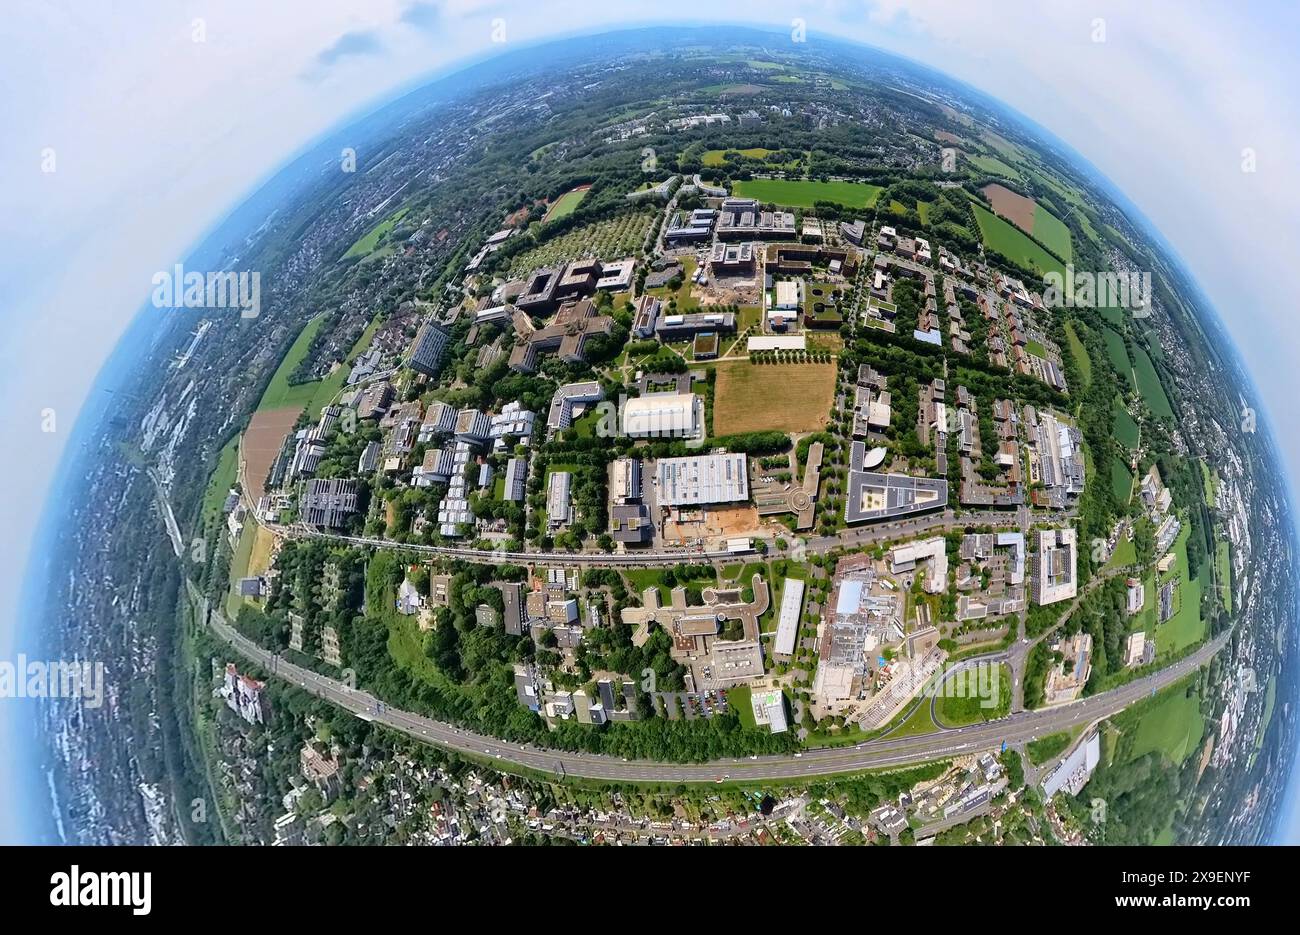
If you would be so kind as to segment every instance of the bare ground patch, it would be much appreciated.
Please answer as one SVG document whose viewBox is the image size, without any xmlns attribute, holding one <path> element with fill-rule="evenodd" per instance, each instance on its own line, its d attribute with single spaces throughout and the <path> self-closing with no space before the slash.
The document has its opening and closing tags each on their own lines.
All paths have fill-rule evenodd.
<svg viewBox="0 0 1300 935">
<path fill-rule="evenodd" d="M 1027 233 L 1033 234 L 1036 209 L 1036 202 L 999 184 L 990 184 L 982 190 L 992 206 L 995 213 L 1008 220 Z"/>
<path fill-rule="evenodd" d="M 243 483 L 254 505 L 265 493 L 266 479 L 286 437 L 295 425 L 303 407 L 299 406 L 281 408 L 255 412 L 241 442 L 241 450 Z"/>
<path fill-rule="evenodd" d="M 803 364 L 754 364 L 747 361 L 731 361 L 718 364 L 713 413 L 713 435 L 718 436 L 768 430 L 792 432 L 813 432 L 826 428 L 835 388 L 836 368 L 835 363 Z"/>
</svg>

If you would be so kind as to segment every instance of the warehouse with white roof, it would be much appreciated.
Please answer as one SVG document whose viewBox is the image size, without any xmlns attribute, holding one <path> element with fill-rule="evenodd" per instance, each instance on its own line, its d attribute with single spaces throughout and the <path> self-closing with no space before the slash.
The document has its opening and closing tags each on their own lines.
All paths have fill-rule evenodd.
<svg viewBox="0 0 1300 935">
<path fill-rule="evenodd" d="M 704 455 L 660 459 L 656 465 L 657 502 L 662 506 L 694 506 L 735 502 L 748 500 L 749 495 L 746 454 L 719 453 Z"/>
<path fill-rule="evenodd" d="M 656 393 L 628 400 L 623 407 L 622 428 L 625 435 L 632 438 L 697 438 L 703 434 L 704 416 L 702 401 L 694 393 Z"/>
<path fill-rule="evenodd" d="M 774 645 L 774 654 L 778 656 L 793 656 L 794 654 L 804 593 L 804 580 L 785 578 L 783 584 L 781 605 L 777 630 Z"/>
</svg>

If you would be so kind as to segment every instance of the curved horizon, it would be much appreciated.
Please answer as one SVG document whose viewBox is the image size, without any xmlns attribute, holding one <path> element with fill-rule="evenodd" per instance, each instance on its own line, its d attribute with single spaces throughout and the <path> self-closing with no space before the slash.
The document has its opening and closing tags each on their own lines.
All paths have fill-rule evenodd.
<svg viewBox="0 0 1300 935">
<path fill-rule="evenodd" d="M 1273 456 L 1286 475 L 1283 486 L 1289 518 L 1288 527 L 1292 549 L 1300 540 L 1300 523 L 1293 510 L 1298 490 L 1295 441 L 1266 402 L 1271 394 L 1259 385 L 1259 370 L 1248 367 L 1241 340 L 1204 283 L 1204 278 L 1148 215 L 1140 192 L 1126 192 L 1086 151 L 1039 120 L 983 88 L 923 60 L 902 56 L 890 48 L 835 36 L 834 43 L 896 57 L 995 102 L 1030 132 L 1066 145 L 1077 168 L 1104 183 L 1137 215 L 1130 219 L 1177 265 L 1200 292 L 1206 313 L 1228 342 L 1220 351 L 1230 361 L 1258 405 L 1261 426 Z M 122 379 L 143 349 L 128 346 L 126 342 L 159 335 L 175 324 L 163 319 L 150 323 L 151 306 L 136 304 L 87 388 L 76 403 L 77 420 L 57 458 L 28 539 L 33 547 L 16 571 L 20 589 L 11 625 L 0 632 L 9 652 L 37 634 L 25 632 L 19 622 L 36 623 L 44 614 L 35 610 L 41 606 L 52 537 L 57 535 L 68 504 L 58 504 L 58 496 L 75 478 L 83 442 L 100 426 L 108 404 L 95 405 L 95 397 Z M 438 66 L 414 79 L 406 79 L 337 118 L 325 128 L 301 141 L 288 155 L 244 187 L 242 196 L 201 221 L 203 231 L 177 259 L 183 262 L 204 251 L 226 246 L 212 242 L 226 223 L 257 200 L 259 194 L 339 134 L 406 98 L 517 54 L 516 47 L 500 53 L 473 52 L 449 64 Z M 669 28 L 739 28 L 776 36 L 783 30 L 733 21 L 685 27 L 675 22 L 655 21 L 651 23 L 605 24 L 591 29 L 538 38 L 526 48 L 541 49 L 594 36 Z M 1287 777 L 1287 793 L 1277 818 L 1274 841 L 1300 842 L 1300 778 L 1293 749 Z M 29 797 L 22 812 L 34 822 L 42 807 L 48 808 L 48 796 L 30 782 L 32 771 L 24 768 L 28 782 L 10 787 L 23 789 Z M 8 741 L 20 736 L 10 704 L 2 726 Z M 9 830 L 0 824 L 0 838 L 9 838 Z M 21 833 L 12 839 L 28 839 Z"/>
</svg>

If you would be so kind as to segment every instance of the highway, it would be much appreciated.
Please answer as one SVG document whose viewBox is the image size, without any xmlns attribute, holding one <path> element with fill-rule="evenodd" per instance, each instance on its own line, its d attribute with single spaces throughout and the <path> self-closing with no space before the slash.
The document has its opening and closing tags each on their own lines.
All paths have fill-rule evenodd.
<svg viewBox="0 0 1300 935">
<path fill-rule="evenodd" d="M 399 542 L 381 537 L 353 536 L 321 529 L 301 523 L 291 525 L 268 523 L 256 518 L 256 511 L 250 507 L 250 513 L 258 523 L 279 536 L 298 538 L 319 538 L 358 546 L 416 552 L 487 564 L 513 563 L 518 564 L 549 563 L 590 567 L 616 567 L 673 565 L 684 562 L 718 562 L 743 560 L 748 553 L 683 548 L 665 551 L 636 551 L 621 553 L 597 551 L 515 551 L 478 549 L 466 546 L 432 545 Z M 1016 514 L 1004 511 L 967 511 L 958 516 L 951 509 L 916 517 L 844 529 L 834 536 L 818 536 L 802 539 L 793 534 L 784 537 L 792 543 L 782 550 L 773 543 L 767 544 L 767 558 L 787 557 L 797 550 L 809 555 L 821 554 L 837 548 L 856 549 L 882 541 L 970 526 L 1016 524 Z"/>
<path fill-rule="evenodd" d="M 201 616 L 224 643 L 271 674 L 361 717 L 446 749 L 562 777 L 615 781 L 671 783 L 788 780 L 882 768 L 976 753 L 1022 743 L 1107 717 L 1181 678 L 1208 661 L 1227 642 L 1226 632 L 1170 667 L 1102 694 L 1045 710 L 1018 712 L 996 721 L 916 736 L 877 739 L 846 747 L 813 749 L 792 755 L 721 760 L 694 764 L 678 764 L 638 760 L 629 761 L 603 755 L 565 752 L 506 742 L 386 705 L 367 692 L 293 664 L 239 634 L 187 578 L 187 586 Z"/>
<path fill-rule="evenodd" d="M 604 755 L 566 752 L 507 742 L 386 705 L 371 694 L 291 663 L 238 633 L 186 575 L 185 584 L 198 613 L 221 641 L 271 674 L 359 716 L 445 749 L 558 776 L 614 781 L 670 783 L 785 780 L 846 773 L 923 762 L 1019 744 L 1106 717 L 1180 679 L 1209 660 L 1228 641 L 1226 632 L 1171 666 L 1110 691 L 1050 709 L 1016 712 L 996 721 L 908 737 L 884 737 L 850 746 L 812 749 L 786 756 L 762 756 L 687 764 L 624 760 Z M 178 559 L 184 560 L 184 544 L 172 510 L 158 477 L 151 472 L 168 538 Z"/>
</svg>

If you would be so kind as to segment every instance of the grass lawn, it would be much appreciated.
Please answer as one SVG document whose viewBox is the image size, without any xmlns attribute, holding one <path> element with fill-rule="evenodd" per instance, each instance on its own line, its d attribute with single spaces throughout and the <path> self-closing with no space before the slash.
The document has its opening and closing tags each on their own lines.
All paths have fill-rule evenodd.
<svg viewBox="0 0 1300 935">
<path fill-rule="evenodd" d="M 992 175 L 1018 180 L 1022 178 L 1021 174 L 1013 167 L 995 157 L 980 155 L 967 155 L 966 157 L 970 163 L 982 172 Z"/>
<path fill-rule="evenodd" d="M 222 515 L 221 510 L 228 492 L 237 479 L 239 438 L 235 435 L 220 451 L 216 465 L 210 477 L 204 496 L 202 510 L 202 524 L 205 531 L 213 522 L 219 522 Z"/>
<path fill-rule="evenodd" d="M 292 345 L 272 377 L 257 407 L 259 411 L 279 409 L 294 406 L 305 408 L 314 416 L 318 415 L 321 408 L 330 403 L 343 386 L 351 369 L 350 365 L 369 344 L 380 323 L 378 316 L 366 328 L 350 350 L 344 362 L 324 379 L 291 385 L 288 379 L 309 351 L 312 342 L 324 319 L 320 315 L 308 322 Z"/>
<path fill-rule="evenodd" d="M 1216 553 L 1215 562 L 1216 574 L 1224 607 L 1229 614 L 1232 612 L 1232 590 L 1231 583 L 1230 542 L 1226 539 L 1221 539 L 1216 542 Z"/>
<path fill-rule="evenodd" d="M 979 723 L 1004 716 L 1010 712 L 1012 680 L 1009 665 L 999 664 L 995 688 L 998 696 L 995 704 L 986 706 L 989 699 L 979 697 L 981 693 L 969 691 L 972 683 L 966 681 L 970 673 L 960 673 L 946 680 L 939 690 L 940 694 L 936 704 L 936 714 L 939 721 L 946 726 L 961 726 Z"/>
<path fill-rule="evenodd" d="M 742 727 L 751 729 L 756 728 L 751 701 L 752 692 L 750 687 L 746 685 L 729 688 L 726 693 L 728 708 L 735 711 Z"/>
<path fill-rule="evenodd" d="M 1015 263 L 1041 274 L 1052 270 L 1064 276 L 1064 267 L 1061 261 L 1028 237 L 1014 225 L 994 214 L 979 204 L 971 202 L 984 244 L 988 248 L 1001 254 Z"/>
<path fill-rule="evenodd" d="M 661 606 L 669 603 L 669 593 L 670 589 L 663 585 L 660 571 L 652 568 L 644 568 L 628 569 L 622 569 L 623 576 L 628 582 L 629 590 L 640 596 L 650 587 L 655 587 L 658 591 Z"/>
<path fill-rule="evenodd" d="M 272 552 L 275 542 L 275 536 L 270 530 L 260 525 L 256 525 L 255 536 L 248 563 L 247 575 L 262 575 L 271 567 Z"/>
<path fill-rule="evenodd" d="M 246 601 L 238 592 L 238 580 L 246 576 L 259 524 L 248 520 L 244 525 L 235 550 L 231 557 L 229 573 L 230 583 L 226 604 L 226 612 L 229 619 L 233 621 L 237 618 L 240 609 Z"/>
<path fill-rule="evenodd" d="M 1026 752 L 1032 764 L 1036 766 L 1040 766 L 1064 752 L 1070 745 L 1073 735 L 1069 730 L 1051 734 L 1026 744 Z"/>
<path fill-rule="evenodd" d="M 1140 430 L 1136 422 L 1117 396 L 1113 404 L 1113 434 L 1120 443 L 1131 450 L 1137 448 L 1140 442 Z"/>
<path fill-rule="evenodd" d="M 1204 460 L 1198 460 L 1203 480 L 1204 500 L 1207 507 L 1213 509 L 1216 502 L 1216 494 L 1219 483 L 1219 479 L 1216 471 L 1212 470 Z"/>
<path fill-rule="evenodd" d="M 1117 500 L 1122 506 L 1128 503 L 1132 493 L 1133 483 L 1133 477 L 1127 465 L 1117 457 L 1112 457 L 1111 462 L 1111 484 L 1112 490 Z"/>
<path fill-rule="evenodd" d="M 313 397 L 318 387 L 315 382 L 290 385 L 288 379 L 306 355 L 316 334 L 323 322 L 323 316 L 318 315 L 308 322 L 290 347 L 268 384 L 258 405 L 257 410 L 267 410 L 306 405 Z"/>
<path fill-rule="evenodd" d="M 714 167 L 725 164 L 725 153 L 730 152 L 738 152 L 742 155 L 754 159 L 765 159 L 775 151 L 759 147 L 740 150 L 708 150 L 702 156 L 702 165 Z"/>
<path fill-rule="evenodd" d="M 1138 390 L 1154 414 L 1158 417 L 1173 418 L 1173 412 L 1170 402 L 1161 383 L 1152 361 L 1143 348 L 1134 344 L 1134 370 L 1136 377 Z"/>
<path fill-rule="evenodd" d="M 1187 562 L 1187 541 L 1190 534 L 1190 525 L 1185 522 L 1173 549 L 1176 557 L 1174 564 L 1168 573 L 1160 576 L 1153 598 L 1158 603 L 1159 587 L 1177 576 L 1178 580 L 1174 599 L 1176 610 L 1170 619 L 1157 627 L 1156 634 L 1158 655 L 1175 652 L 1199 642 L 1204 638 L 1206 626 L 1200 611 L 1200 601 L 1203 584 L 1201 577 L 1189 580 Z"/>
<path fill-rule="evenodd" d="M 1277 679 L 1275 675 L 1270 677 L 1266 686 L 1263 712 L 1256 740 L 1256 748 L 1261 748 L 1276 705 Z"/>
<path fill-rule="evenodd" d="M 675 292 L 667 286 L 645 289 L 646 294 L 653 295 L 665 300 L 676 300 L 676 313 L 684 313 L 698 309 L 698 302 L 692 298 L 692 279 L 697 267 L 697 262 L 694 257 L 684 257 L 682 264 L 682 283 Z"/>
<path fill-rule="evenodd" d="M 586 196 L 589 190 L 589 186 L 575 189 L 565 193 L 551 205 L 543 219 L 544 222 L 560 219 L 572 213 L 579 205 Z"/>
<path fill-rule="evenodd" d="M 832 363 L 818 364 L 754 364 L 747 361 L 725 361 L 718 364 L 713 413 L 713 435 L 718 436 L 765 430 L 796 432 L 820 431 L 828 424 L 830 406 L 835 393 L 836 365 Z"/>
<path fill-rule="evenodd" d="M 1028 354 L 1042 358 L 1047 358 L 1047 350 L 1041 342 L 1034 340 L 1027 340 L 1025 347 Z"/>
<path fill-rule="evenodd" d="M 1064 327 L 1066 335 L 1068 348 L 1080 372 L 1085 387 L 1090 385 L 1092 377 L 1092 363 L 1085 347 L 1076 332 L 1071 322 L 1066 322 Z"/>
<path fill-rule="evenodd" d="M 1106 567 L 1122 567 L 1134 564 L 1136 560 L 1136 548 L 1135 543 L 1122 534 L 1117 543 L 1114 551 Z"/>
<path fill-rule="evenodd" d="M 1053 253 L 1069 262 L 1073 259 L 1070 231 L 1064 223 L 1041 204 L 1036 204 L 1034 213 L 1033 236 Z"/>
<path fill-rule="evenodd" d="M 1133 386 L 1132 366 L 1123 337 L 1115 331 L 1109 328 L 1102 328 L 1108 355 L 1113 366 L 1122 375 L 1129 387 Z"/>
<path fill-rule="evenodd" d="M 883 188 L 874 184 L 846 181 L 825 182 L 812 180 L 756 179 L 735 182 L 735 196 L 755 198 L 762 202 L 792 207 L 813 207 L 817 201 L 829 201 L 851 208 L 865 208 L 874 206 Z"/>
<path fill-rule="evenodd" d="M 374 251 L 380 239 L 391 231 L 407 212 L 407 208 L 401 208 L 379 223 L 366 234 L 355 242 L 344 255 L 344 258 L 367 255 Z"/>
<path fill-rule="evenodd" d="M 1205 729 L 1197 695 L 1187 697 L 1185 688 L 1180 687 L 1143 714 L 1136 729 L 1130 761 L 1157 750 L 1174 763 L 1180 765 L 1199 745 Z"/>
</svg>

